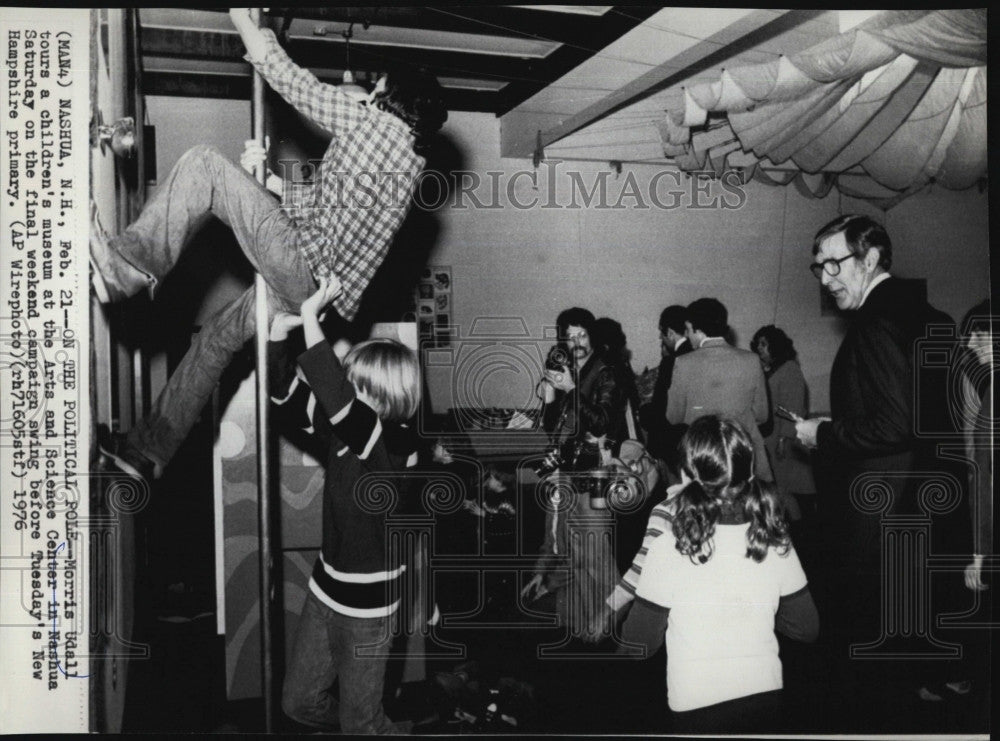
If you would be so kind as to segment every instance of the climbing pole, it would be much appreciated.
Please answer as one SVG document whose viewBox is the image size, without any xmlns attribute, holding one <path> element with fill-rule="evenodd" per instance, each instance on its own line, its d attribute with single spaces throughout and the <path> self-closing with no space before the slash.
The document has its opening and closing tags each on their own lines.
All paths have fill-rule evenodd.
<svg viewBox="0 0 1000 741">
<path fill-rule="evenodd" d="M 269 409 L 267 362 L 268 311 L 266 282 L 258 272 L 255 276 L 256 385 L 258 485 L 259 489 L 258 506 L 260 591 L 261 674 L 265 708 L 265 724 L 267 732 L 274 732 L 274 707 L 272 641 L 272 603 L 274 592 L 272 581 L 273 564 L 271 530 L 271 476 L 268 413 Z M 256 69 L 253 74 L 252 103 L 253 138 L 260 146 L 265 144 L 264 107 L 264 81 Z M 257 168 L 256 177 L 261 184 L 266 183 L 266 161 Z M 251 9 L 251 18 L 259 27 L 262 19 L 261 9 Z"/>
</svg>

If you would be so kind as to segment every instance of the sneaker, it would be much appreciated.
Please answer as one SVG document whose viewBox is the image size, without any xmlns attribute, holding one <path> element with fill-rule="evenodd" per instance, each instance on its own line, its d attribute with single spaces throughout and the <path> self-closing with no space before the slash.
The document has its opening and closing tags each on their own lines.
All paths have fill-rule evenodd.
<svg viewBox="0 0 1000 741">
<path fill-rule="evenodd" d="M 972 690 L 973 685 L 971 680 L 961 680 L 963 681 L 946 682 L 945 687 L 956 694 L 961 696 L 969 694 Z"/>
<path fill-rule="evenodd" d="M 934 692 L 927 687 L 920 687 L 917 692 L 920 699 L 926 702 L 942 702 L 944 697 Z"/>
<path fill-rule="evenodd" d="M 98 300 L 103 304 L 111 303 L 123 300 L 146 288 L 152 291 L 151 278 L 128 262 L 124 257 L 111 246 L 109 236 L 102 226 L 96 205 L 92 200 L 89 246 L 90 250 L 91 282 Z"/>
<path fill-rule="evenodd" d="M 943 702 L 950 693 L 959 696 L 964 696 L 969 694 L 972 689 L 972 682 L 969 680 L 961 680 L 919 687 L 917 693 L 921 700 L 928 702 Z"/>
<path fill-rule="evenodd" d="M 129 444 L 125 436 L 119 433 L 112 434 L 102 425 L 99 431 L 99 451 L 117 469 L 128 476 L 140 479 L 150 484 L 156 479 L 156 464 L 136 448 Z"/>
</svg>

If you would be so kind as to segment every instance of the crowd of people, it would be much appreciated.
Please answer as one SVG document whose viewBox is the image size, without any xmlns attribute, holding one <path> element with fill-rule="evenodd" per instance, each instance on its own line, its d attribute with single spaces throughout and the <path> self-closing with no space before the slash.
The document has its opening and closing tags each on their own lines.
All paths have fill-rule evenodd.
<svg viewBox="0 0 1000 741">
<path fill-rule="evenodd" d="M 548 501 L 539 558 L 516 598 L 516 608 L 555 613 L 581 645 L 609 644 L 624 656 L 647 657 L 666 643 L 666 691 L 660 702 L 675 731 L 772 731 L 780 715 L 783 675 L 776 631 L 804 642 L 820 639 L 827 649 L 837 707 L 858 709 L 883 703 L 889 689 L 919 677 L 918 696 L 932 703 L 970 692 L 976 668 L 957 661 L 914 674 L 891 648 L 858 658 L 886 636 L 886 518 L 919 512 L 924 483 L 957 472 L 973 518 L 965 551 L 950 521 L 939 541 L 970 555 L 960 584 L 979 595 L 991 581 L 983 559 L 992 554 L 992 356 L 996 335 L 987 301 L 972 308 L 955 335 L 963 340 L 953 353 L 967 403 L 955 405 L 949 386 L 923 383 L 915 349 L 931 327 L 955 327 L 910 284 L 891 275 L 892 246 L 885 228 L 866 216 L 842 216 L 818 230 L 810 269 L 851 322 L 831 369 L 829 416 L 814 417 L 792 338 L 773 324 L 758 329 L 747 351 L 731 344 L 727 308 L 714 297 L 665 308 L 659 320 L 662 361 L 650 385 L 635 377 L 621 323 L 575 306 L 558 315 L 559 339 L 536 386 L 549 444 L 538 471 Z M 294 66 L 270 32 L 257 29 L 243 10 L 231 14 L 255 67 L 289 103 L 335 134 L 301 209 L 282 209 L 266 189 L 215 151 L 198 147 L 180 160 L 158 195 L 123 234 L 110 238 L 94 223 L 91 244 L 95 292 L 106 303 L 154 288 L 176 262 L 194 228 L 210 212 L 231 226 L 251 263 L 265 276 L 271 297 L 271 395 L 282 422 L 317 438 L 326 472 L 320 548 L 284 682 L 283 709 L 302 724 L 354 733 L 405 733 L 382 709 L 387 651 L 382 638 L 395 634 L 402 609 L 399 584 L 405 568 L 419 568 L 388 547 L 384 511 L 364 506 L 357 491 L 370 475 L 404 477 L 426 452 L 408 422 L 420 403 L 419 363 L 413 352 L 390 339 L 362 343 L 337 357 L 318 320 L 329 305 L 349 321 L 407 209 L 350 210 L 327 207 L 333 183 L 323 173 L 364 170 L 415 172 L 424 166 L 418 143 L 446 117 L 435 83 L 403 72 L 383 78 L 370 96 L 354 97 Z M 127 475 L 155 479 L 177 450 L 233 353 L 254 333 L 252 289 L 208 321 L 146 419 L 103 451 Z M 959 434 L 966 440 L 967 462 L 958 468 L 941 453 L 939 443 Z M 936 580 L 934 609 L 956 606 L 960 597 L 946 577 Z M 483 501 L 469 506 L 476 517 L 491 511 L 513 515 L 512 503 Z M 435 626 L 441 615 L 431 598 L 419 620 Z M 304 352 L 291 351 L 291 332 L 301 328 Z"/>
<path fill-rule="evenodd" d="M 695 727 L 737 729 L 723 720 L 738 716 L 743 729 L 774 727 L 775 712 L 763 726 L 754 726 L 752 704 L 737 702 L 735 716 L 728 713 L 733 696 L 719 698 L 715 691 L 732 685 L 720 678 L 692 680 L 702 691 L 672 681 L 673 657 L 699 645 L 702 659 L 730 664 L 749 649 L 726 647 L 727 631 L 704 615 L 690 625 L 665 620 L 672 604 L 684 604 L 684 591 L 661 591 L 678 578 L 677 554 L 691 556 L 688 540 L 713 542 L 717 524 L 755 523 L 754 516 L 782 523 L 756 542 L 780 547 L 776 556 L 763 549 L 759 561 L 790 559 L 815 585 L 822 618 L 825 666 L 833 678 L 831 704 L 841 708 L 892 708 L 894 694 L 906 690 L 932 704 L 969 693 L 982 668 L 975 665 L 975 640 L 964 641 L 961 660 L 936 661 L 928 635 L 900 630 L 898 620 L 930 620 L 931 614 L 967 607 L 973 599 L 953 574 L 936 577 L 927 600 L 909 605 L 920 614 L 893 614 L 891 603 L 906 599 L 905 573 L 886 573 L 891 564 L 915 556 L 894 552 L 884 529 L 904 517 L 922 514 L 932 522 L 932 550 L 938 554 L 970 554 L 963 578 L 966 590 L 982 591 L 984 554 L 992 554 L 992 453 L 983 446 L 993 428 L 991 398 L 992 328 L 988 301 L 971 308 L 957 329 L 951 318 L 930 305 L 912 283 L 891 276 L 892 244 L 885 229 L 869 217 L 840 216 L 819 230 L 814 242 L 812 272 L 851 322 L 832 367 L 829 416 L 810 416 L 808 388 L 791 338 L 778 326 L 762 326 L 753 336 L 750 352 L 732 346 L 725 307 L 713 297 L 665 308 L 660 318 L 662 360 L 648 401 L 639 407 L 642 439 L 658 463 L 665 491 L 656 491 L 644 542 L 601 608 L 563 616 L 585 641 L 606 639 L 632 602 L 630 620 L 667 629 L 667 691 L 674 712 L 712 706 Z M 609 369 L 615 359 L 603 360 L 601 320 L 576 307 L 561 314 L 558 322 L 574 362 L 544 373 L 546 424 L 557 444 L 562 434 L 557 410 L 578 409 L 575 448 L 606 446 L 613 460 L 631 405 Z M 693 431 L 720 424 L 736 426 L 752 467 L 734 484 L 732 462 L 721 483 L 709 488 L 692 462 Z M 961 392 L 920 363 L 920 344 L 941 335 L 962 338 L 952 349 L 950 379 L 961 378 Z M 948 480 L 968 482 L 948 511 L 932 511 L 926 501 L 926 488 Z M 726 605 L 747 607 L 748 599 L 729 589 L 710 602 L 722 617 Z M 945 447 L 961 437 L 967 446 L 965 461 L 958 464 Z M 747 503 L 750 490 L 767 503 L 767 517 Z M 732 523 L 720 515 L 735 507 L 744 513 Z M 744 562 L 730 563 L 725 578 L 736 577 Z M 546 538 L 542 553 L 558 552 L 554 539 Z M 598 450 L 586 456 L 584 466 L 603 459 Z M 797 636 L 816 637 L 811 620 L 809 630 L 792 632 Z M 771 623 L 768 630 L 781 629 L 781 610 Z M 750 640 L 754 632 L 746 626 L 735 631 Z M 670 629 L 684 634 L 673 644 Z M 529 587 L 545 573 L 541 566 Z"/>
</svg>

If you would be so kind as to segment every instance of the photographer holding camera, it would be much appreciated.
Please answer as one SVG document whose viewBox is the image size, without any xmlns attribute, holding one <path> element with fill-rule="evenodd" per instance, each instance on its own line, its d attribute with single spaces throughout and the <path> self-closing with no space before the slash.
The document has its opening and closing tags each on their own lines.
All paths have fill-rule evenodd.
<svg viewBox="0 0 1000 741">
<path fill-rule="evenodd" d="M 627 401 L 625 393 L 616 381 L 614 370 L 595 353 L 591 338 L 595 322 L 593 314 L 585 309 L 574 307 L 561 312 L 557 319 L 560 342 L 550 352 L 540 387 L 545 404 L 542 420 L 553 446 L 537 472 L 544 477 L 557 469 L 562 473 L 593 471 L 618 454 L 621 443 L 629 437 L 626 415 Z M 561 481 L 552 481 L 552 501 L 546 519 L 546 534 L 533 577 L 522 591 L 522 597 L 530 602 L 554 592 L 556 611 L 575 636 L 585 632 L 590 613 L 598 608 L 619 577 L 612 552 L 589 555 L 569 552 L 569 519 L 573 519 L 575 528 L 608 527 L 610 515 L 596 515 L 586 496 L 576 496 L 572 502 L 563 501 L 569 490 Z M 568 574 L 564 566 L 557 570 L 556 562 L 570 556 L 572 565 Z"/>
<path fill-rule="evenodd" d="M 621 442 L 629 437 L 626 419 L 626 394 L 616 381 L 614 371 L 595 353 L 592 338 L 596 321 L 592 313 L 585 309 L 574 307 L 560 313 L 556 320 L 560 341 L 550 352 L 541 384 L 544 404 L 543 423 L 553 445 L 558 446 L 573 439 L 592 449 L 586 452 L 594 454 L 594 466 L 600 461 L 597 451 L 598 440 L 603 438 L 615 454 Z"/>
</svg>

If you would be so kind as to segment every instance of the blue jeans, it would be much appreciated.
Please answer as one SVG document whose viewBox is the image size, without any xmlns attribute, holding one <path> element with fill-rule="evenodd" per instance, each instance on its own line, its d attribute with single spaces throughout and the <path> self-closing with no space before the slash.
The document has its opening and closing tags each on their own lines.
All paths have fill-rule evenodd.
<svg viewBox="0 0 1000 741">
<path fill-rule="evenodd" d="M 382 702 L 387 660 L 394 626 L 399 614 L 382 618 L 352 618 L 333 611 L 321 602 L 309 590 L 298 624 L 292 652 L 282 690 L 282 708 L 286 715 L 305 725 L 355 734 L 401 734 L 406 732 L 406 725 L 395 725 L 384 712 Z M 339 702 L 333 691 L 334 680 L 339 680 Z"/>
<path fill-rule="evenodd" d="M 130 262 L 159 281 L 175 266 L 192 234 L 213 214 L 231 228 L 247 258 L 267 282 L 270 317 L 280 310 L 295 310 L 317 287 L 310 268 L 298 247 L 298 232 L 275 198 L 246 172 L 212 147 L 198 146 L 187 151 L 176 164 L 163 187 L 146 206 L 136 221 L 110 243 Z M 148 415 L 129 432 L 129 443 L 161 467 L 166 465 L 183 442 L 233 356 L 255 333 L 255 291 L 253 286 L 233 302 L 219 310 L 203 326 Z"/>
</svg>

